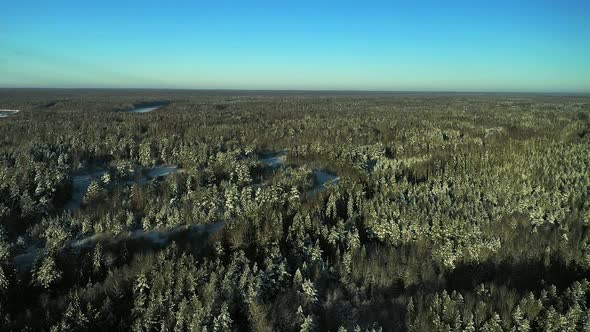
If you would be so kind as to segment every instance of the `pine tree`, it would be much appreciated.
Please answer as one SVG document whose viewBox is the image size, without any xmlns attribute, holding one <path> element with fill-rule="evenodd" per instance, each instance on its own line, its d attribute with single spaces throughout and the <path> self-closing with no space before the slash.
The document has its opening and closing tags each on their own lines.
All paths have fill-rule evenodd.
<svg viewBox="0 0 590 332">
<path fill-rule="evenodd" d="M 230 316 L 228 308 L 228 303 L 224 302 L 221 307 L 219 315 L 214 319 L 213 324 L 213 332 L 224 332 L 231 331 L 231 327 L 233 322 Z"/>
<path fill-rule="evenodd" d="M 36 279 L 37 283 L 47 289 L 48 289 L 55 283 L 62 279 L 62 272 L 58 268 L 54 259 L 50 254 L 42 260 L 41 264 L 35 272 Z"/>
</svg>

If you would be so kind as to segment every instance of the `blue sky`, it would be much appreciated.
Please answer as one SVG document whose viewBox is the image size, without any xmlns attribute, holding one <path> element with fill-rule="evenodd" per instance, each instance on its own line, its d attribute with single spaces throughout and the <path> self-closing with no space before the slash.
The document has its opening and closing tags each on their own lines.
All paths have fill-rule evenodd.
<svg viewBox="0 0 590 332">
<path fill-rule="evenodd" d="M 384 90 L 590 92 L 590 1 L 557 0 L 551 1 L 474 1 L 306 1 L 148 1 L 58 1 L 0 0 L 2 11 L 0 18 L 0 87 L 133 87 L 156 88 Z"/>
</svg>

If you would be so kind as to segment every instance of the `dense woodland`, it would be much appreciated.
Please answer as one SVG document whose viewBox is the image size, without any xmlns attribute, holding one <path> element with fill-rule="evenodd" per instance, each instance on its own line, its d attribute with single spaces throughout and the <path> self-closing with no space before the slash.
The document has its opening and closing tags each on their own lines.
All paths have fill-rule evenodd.
<svg viewBox="0 0 590 332">
<path fill-rule="evenodd" d="M 148 331 L 590 331 L 590 97 L 534 95 L 296 93 L 111 90 L 4 90 L 0 90 L 0 108 L 22 110 L 0 119 L 0 324 L 2 330 L 49 331 L 118 330 Z M 100 170 L 104 173 L 90 183 L 79 208 L 66 208 L 73 194 L 75 177 Z M 159 165 L 175 165 L 180 171 L 138 182 L 147 169 Z M 339 180 L 311 194 L 315 185 L 314 169 L 338 176 Z M 132 235 L 139 231 L 170 235 L 163 241 L 146 241 Z M 160 109 L 143 115 L 126 112 L 136 106 L 163 103 Z M 285 161 L 276 167 L 263 163 L 263 158 L 283 153 Z"/>
</svg>

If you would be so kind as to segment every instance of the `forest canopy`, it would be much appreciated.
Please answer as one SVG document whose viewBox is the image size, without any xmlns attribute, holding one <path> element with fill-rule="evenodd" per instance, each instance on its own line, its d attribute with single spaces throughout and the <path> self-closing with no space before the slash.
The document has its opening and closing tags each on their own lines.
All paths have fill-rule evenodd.
<svg viewBox="0 0 590 332">
<path fill-rule="evenodd" d="M 4 90 L 0 91 L 0 109 L 20 110 L 0 118 L 0 325 L 2 330 L 55 331 L 105 330 L 168 331 L 571 331 L 590 330 L 590 96 L 462 94 L 320 93 L 123 90 Z"/>
</svg>

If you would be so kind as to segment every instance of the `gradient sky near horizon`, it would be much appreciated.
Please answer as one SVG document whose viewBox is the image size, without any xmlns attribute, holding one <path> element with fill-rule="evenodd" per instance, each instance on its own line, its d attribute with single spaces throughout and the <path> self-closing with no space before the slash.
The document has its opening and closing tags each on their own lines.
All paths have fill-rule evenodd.
<svg viewBox="0 0 590 332">
<path fill-rule="evenodd" d="M 143 88 L 374 90 L 563 92 L 590 92 L 590 0 L 472 1 L 307 1 L 154 1 L 92 0 L 86 1 L 0 0 L 0 87 L 100 87 Z"/>
</svg>

